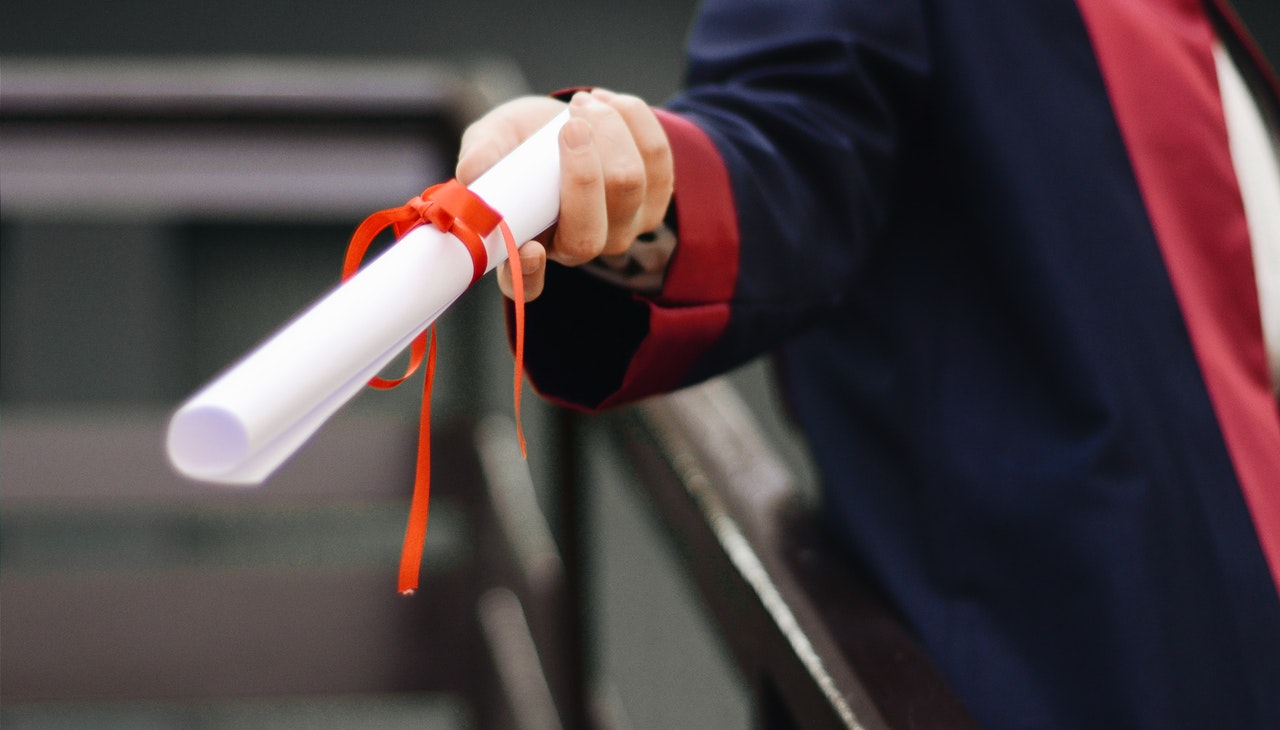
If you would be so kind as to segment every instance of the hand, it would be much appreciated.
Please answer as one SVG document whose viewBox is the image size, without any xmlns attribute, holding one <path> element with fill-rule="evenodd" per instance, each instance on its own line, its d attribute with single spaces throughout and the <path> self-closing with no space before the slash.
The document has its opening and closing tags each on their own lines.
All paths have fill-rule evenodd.
<svg viewBox="0 0 1280 730">
<path fill-rule="evenodd" d="M 625 254 L 638 235 L 658 228 L 665 216 L 673 191 L 673 166 L 670 146 L 658 119 L 646 103 L 636 97 L 600 89 L 576 93 L 568 104 L 571 116 L 559 133 L 562 187 L 559 223 L 519 249 L 527 301 L 538 297 L 544 288 L 546 259 L 576 267 L 601 255 Z M 562 110 L 566 103 L 546 97 L 522 97 L 499 106 L 471 125 L 463 134 L 456 175 L 462 184 L 469 184 Z M 512 297 L 511 276 L 506 261 L 498 269 L 499 287 L 508 298 Z"/>
</svg>

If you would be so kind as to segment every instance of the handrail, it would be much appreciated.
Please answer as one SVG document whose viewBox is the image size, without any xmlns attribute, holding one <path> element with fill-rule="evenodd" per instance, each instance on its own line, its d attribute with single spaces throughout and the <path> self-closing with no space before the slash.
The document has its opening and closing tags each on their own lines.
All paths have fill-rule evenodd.
<svg viewBox="0 0 1280 730">
<path fill-rule="evenodd" d="M 810 509 L 801 498 L 789 470 L 761 434 L 749 409 L 728 381 L 721 379 L 640 404 L 616 417 L 620 442 L 632 459 L 642 485 L 669 529 L 726 643 L 754 693 L 761 727 L 848 728 L 960 728 L 974 726 L 962 705 L 894 614 L 841 560 L 824 538 Z"/>
</svg>

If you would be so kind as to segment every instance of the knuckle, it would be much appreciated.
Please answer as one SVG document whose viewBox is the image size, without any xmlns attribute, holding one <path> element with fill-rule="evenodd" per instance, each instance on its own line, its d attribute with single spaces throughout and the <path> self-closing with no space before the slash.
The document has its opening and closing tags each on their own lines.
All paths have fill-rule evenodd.
<svg viewBox="0 0 1280 730">
<path fill-rule="evenodd" d="M 607 182 L 607 187 L 611 195 L 623 200 L 630 200 L 642 197 L 646 186 L 646 176 L 644 167 L 637 162 L 619 163 L 610 171 Z"/>
<path fill-rule="evenodd" d="M 649 106 L 644 100 L 637 96 L 629 94 L 617 94 L 614 99 L 613 105 L 621 112 L 625 114 L 635 114 L 648 113 Z"/>
<path fill-rule="evenodd" d="M 617 108 L 610 104 L 599 101 L 591 97 L 587 102 L 583 104 L 579 107 L 579 111 L 593 126 L 607 120 L 617 120 L 621 115 Z"/>
<path fill-rule="evenodd" d="M 671 153 L 670 148 L 664 135 L 650 135 L 636 141 L 639 151 L 648 164 L 656 168 L 670 166 Z"/>
</svg>

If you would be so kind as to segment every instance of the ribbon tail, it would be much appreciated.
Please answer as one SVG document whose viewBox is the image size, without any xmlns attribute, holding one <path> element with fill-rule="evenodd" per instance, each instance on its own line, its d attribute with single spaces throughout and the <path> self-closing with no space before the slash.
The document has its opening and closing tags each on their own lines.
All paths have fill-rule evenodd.
<svg viewBox="0 0 1280 730">
<path fill-rule="evenodd" d="M 521 420 L 521 398 L 523 382 L 523 368 L 525 311 L 523 272 L 514 236 L 505 220 L 500 220 L 499 224 L 508 256 L 508 268 L 512 277 L 515 340 L 514 347 L 514 372 L 513 405 L 518 440 L 522 457 L 527 459 L 527 449 Z"/>
<path fill-rule="evenodd" d="M 496 225 L 500 227 L 510 262 L 515 302 L 515 340 L 514 407 L 518 438 L 522 456 L 527 454 L 520 412 L 523 381 L 524 327 L 524 284 L 517 246 L 509 226 L 499 215 L 455 179 L 432 187 L 400 207 L 377 211 L 369 216 L 358 226 L 348 246 L 343 268 L 343 281 L 356 274 L 369 247 L 378 234 L 390 226 L 398 239 L 417 226 L 428 222 L 447 233 L 451 233 L 467 247 L 473 260 L 473 285 L 487 269 L 487 253 L 483 239 Z M 422 363 L 425 351 L 426 364 L 421 411 L 414 487 L 399 568 L 398 591 L 409 596 L 418 588 L 429 513 L 430 483 L 430 400 L 435 371 L 437 344 L 436 330 L 433 326 L 412 340 L 410 361 L 404 376 L 391 380 L 375 376 L 369 382 L 370 386 L 381 389 L 393 388 L 409 377 Z"/>
<path fill-rule="evenodd" d="M 412 595 L 418 587 L 429 514 L 431 461 L 430 456 L 430 401 L 436 361 L 436 337 L 434 325 L 430 330 L 430 342 L 427 354 L 419 428 L 419 434 L 414 486 L 407 527 L 402 548 L 398 580 L 398 592 L 404 595 Z"/>
</svg>

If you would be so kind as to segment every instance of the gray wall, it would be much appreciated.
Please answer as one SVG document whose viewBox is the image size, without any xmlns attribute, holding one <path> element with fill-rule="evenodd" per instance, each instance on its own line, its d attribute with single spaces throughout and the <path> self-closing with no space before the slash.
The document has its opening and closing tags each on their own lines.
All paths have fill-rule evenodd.
<svg viewBox="0 0 1280 730">
<path fill-rule="evenodd" d="M 218 3 L 154 0 L 108 3 L 79 0 L 21 0 L 0 4 L 0 55 L 239 54 L 443 58 L 496 52 L 513 58 L 524 69 L 532 88 L 539 91 L 585 83 L 617 87 L 660 101 L 677 86 L 680 74 L 680 49 L 694 0 L 545 0 L 541 2 L 486 0 L 471 3 L 318 0 L 298 4 L 277 0 L 224 0 Z M 1273 60 L 1280 58 L 1280 3 L 1273 0 L 1236 0 L 1235 4 Z"/>
<path fill-rule="evenodd" d="M 135 0 L 125 3 L 98 3 L 81 0 L 16 1 L 0 4 L 0 55 L 183 55 L 238 54 L 288 56 L 452 58 L 496 54 L 510 57 L 522 67 L 533 90 L 542 91 L 587 83 L 625 89 L 659 101 L 678 85 L 683 36 L 694 5 L 692 0 L 617 0 L 525 2 L 514 0 L 480 0 L 476 2 L 403 2 L 388 0 L 290 2 L 278 0 L 226 0 L 214 3 L 185 0 Z"/>
</svg>

